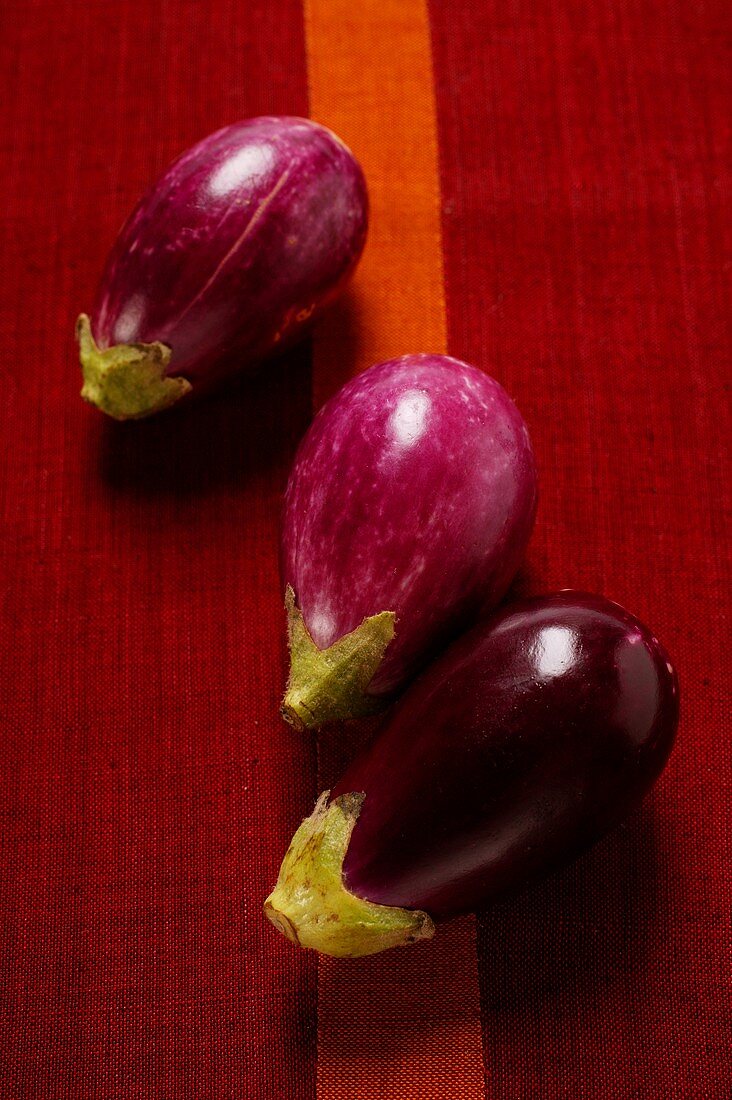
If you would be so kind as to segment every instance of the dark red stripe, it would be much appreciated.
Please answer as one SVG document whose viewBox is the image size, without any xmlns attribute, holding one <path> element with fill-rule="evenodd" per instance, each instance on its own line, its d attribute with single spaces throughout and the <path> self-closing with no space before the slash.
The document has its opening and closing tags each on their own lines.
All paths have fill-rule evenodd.
<svg viewBox="0 0 732 1100">
<path fill-rule="evenodd" d="M 303 22 L 300 0 L 88 4 L 36 1 L 10 4 L 1 41 L 3 171 L 0 175 L 0 340 L 2 344 L 3 427 L 0 436 L 0 524 L 3 528 L 2 579 L 0 790 L 0 910 L 2 1095 L 23 1097 L 309 1099 L 315 1092 L 316 960 L 292 950 L 262 919 L 261 909 L 296 821 L 310 809 L 315 792 L 312 742 L 289 732 L 277 715 L 283 680 L 283 623 L 277 564 L 279 499 L 295 443 L 310 416 L 309 354 L 300 351 L 255 385 L 140 425 L 113 425 L 82 404 L 72 331 L 75 314 L 90 304 L 105 252 L 140 191 L 173 156 L 206 133 L 237 118 L 263 113 L 308 114 Z"/>
<path fill-rule="evenodd" d="M 721 380 L 726 355 L 721 192 L 727 72 L 724 53 L 726 4 L 542 1 L 530 5 L 434 1 L 431 6 L 440 133 L 449 351 L 482 366 L 507 386 L 528 419 L 540 463 L 541 499 L 537 530 L 519 588 L 537 591 L 572 585 L 603 591 L 647 620 L 671 650 L 680 671 L 685 718 L 670 770 L 644 812 L 580 865 L 544 888 L 484 915 L 479 925 L 487 1091 L 494 1098 L 724 1096 L 729 1082 L 722 997 L 726 950 L 723 915 L 730 887 L 723 828 L 729 796 L 721 739 L 727 717 L 721 688 L 728 662 L 723 625 L 729 574 L 721 540 L 731 501 L 721 468 L 730 426 Z"/>
</svg>

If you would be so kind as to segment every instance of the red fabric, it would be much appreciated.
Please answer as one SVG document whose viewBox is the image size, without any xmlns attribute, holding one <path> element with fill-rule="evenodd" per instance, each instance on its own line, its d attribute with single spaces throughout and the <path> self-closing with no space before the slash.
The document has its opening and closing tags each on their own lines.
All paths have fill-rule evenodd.
<svg viewBox="0 0 732 1100">
<path fill-rule="evenodd" d="M 310 415 L 309 355 L 301 350 L 255 385 L 148 424 L 114 426 L 81 404 L 72 327 L 77 310 L 88 307 L 107 247 L 141 189 L 180 149 L 224 122 L 262 112 L 307 113 L 302 13 L 298 0 L 86 4 L 62 0 L 4 0 L 0 33 L 0 330 L 3 427 L 0 437 L 2 624 L 0 651 L 0 1097 L 36 1100 L 312 1099 L 315 1095 L 316 966 L 267 927 L 259 911 L 291 832 L 316 795 L 314 749 L 277 719 L 284 655 L 275 548 L 280 494 L 295 444 Z M 722 384 L 727 351 L 722 157 L 729 73 L 722 53 L 727 7 L 719 1 L 603 0 L 507 4 L 433 1 L 431 9 L 442 174 L 443 226 L 450 351 L 484 366 L 507 386 L 528 418 L 542 471 L 542 503 L 522 589 L 583 585 L 618 599 L 653 625 L 679 664 L 684 713 L 677 751 L 648 807 L 576 867 L 542 888 L 481 917 L 479 928 L 487 1099 L 726 1100 L 732 1090 L 729 1062 L 730 732 L 726 689 L 729 486 L 724 467 L 730 422 Z"/>
<path fill-rule="evenodd" d="M 284 655 L 276 544 L 280 497 L 295 444 L 311 413 L 308 354 L 301 351 L 255 386 L 155 422 L 116 426 L 82 403 L 73 328 L 77 311 L 89 307 L 106 251 L 141 190 L 177 152 L 222 124 L 257 113 L 308 113 L 302 11 L 297 1 L 151 4 L 145 0 L 95 4 L 39 1 L 3 5 L 2 71 L 0 336 L 3 406 L 0 466 L 2 581 L 0 785 L 1 992 L 0 1095 L 25 1100 L 261 1098 L 307 1100 L 314 1095 L 316 959 L 293 951 L 262 918 L 261 907 L 297 818 L 309 811 L 316 792 L 312 742 L 289 731 L 277 716 Z"/>
<path fill-rule="evenodd" d="M 723 388 L 728 355 L 723 202 L 725 125 L 729 87 L 725 40 L 728 5 L 628 0 L 544 0 L 523 6 L 453 0 L 431 5 L 442 173 L 444 251 L 450 350 L 492 372 L 512 393 L 527 418 L 540 466 L 541 499 L 535 535 L 519 587 L 532 593 L 570 586 L 600 591 L 628 606 L 652 626 L 672 654 L 681 676 L 683 721 L 669 769 L 644 810 L 574 869 L 525 897 L 497 907 L 479 920 L 479 943 L 487 1097 L 725 1100 L 732 1094 L 729 958 L 730 859 L 729 556 L 729 405 Z"/>
</svg>

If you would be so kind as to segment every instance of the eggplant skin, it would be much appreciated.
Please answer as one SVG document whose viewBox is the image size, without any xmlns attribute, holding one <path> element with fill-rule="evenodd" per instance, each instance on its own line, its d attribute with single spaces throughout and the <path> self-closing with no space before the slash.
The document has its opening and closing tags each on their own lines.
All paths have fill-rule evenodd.
<svg viewBox="0 0 732 1100">
<path fill-rule="evenodd" d="M 350 150 L 328 128 L 303 118 L 267 116 L 240 121 L 213 133 L 181 154 L 142 198 L 121 231 L 107 261 L 91 316 L 91 332 L 99 353 L 116 346 L 162 344 L 172 352 L 166 374 L 185 377 L 194 393 L 205 391 L 226 376 L 247 371 L 297 339 L 345 283 L 359 259 L 365 242 L 368 216 L 367 190 L 362 171 Z"/>
<path fill-rule="evenodd" d="M 286 490 L 281 549 L 283 581 L 291 588 L 314 648 L 334 651 L 323 661 L 322 678 L 331 679 L 337 644 L 352 633 L 357 662 L 375 649 L 379 659 L 375 670 L 369 665 L 363 686 L 368 696 L 359 714 L 386 704 L 436 653 L 502 598 L 522 561 L 533 526 L 537 502 L 536 468 L 527 426 L 512 399 L 492 377 L 472 366 L 444 355 L 410 354 L 372 367 L 347 383 L 320 411 L 298 449 Z M 309 669 L 310 682 L 304 683 L 291 643 L 291 697 L 304 693 L 317 718 L 312 724 L 349 716 L 342 707 L 328 709 Z M 387 612 L 393 619 L 393 631 L 365 646 L 359 632 Z M 378 642 L 389 642 L 381 661 Z"/>
<path fill-rule="evenodd" d="M 345 889 L 373 903 L 425 911 L 437 921 L 479 908 L 494 899 L 522 888 L 575 858 L 618 823 L 652 786 L 671 752 L 678 721 L 678 680 L 659 641 L 631 613 L 599 596 L 567 591 L 514 604 L 460 639 L 423 673 L 396 705 L 381 732 L 331 791 L 332 801 L 353 791 L 364 792 L 362 807 L 342 864 Z"/>
</svg>

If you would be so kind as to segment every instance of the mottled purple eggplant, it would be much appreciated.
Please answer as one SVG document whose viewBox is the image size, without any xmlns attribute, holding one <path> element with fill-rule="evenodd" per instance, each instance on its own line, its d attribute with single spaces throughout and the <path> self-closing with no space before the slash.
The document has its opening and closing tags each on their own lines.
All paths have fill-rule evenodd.
<svg viewBox="0 0 732 1100">
<path fill-rule="evenodd" d="M 657 779 L 672 749 L 678 718 L 678 690 L 675 672 L 658 640 L 631 614 L 601 597 L 566 592 L 515 604 L 454 643 L 403 695 L 380 733 L 300 827 L 283 862 L 277 886 L 265 904 L 267 915 L 292 941 L 337 956 L 358 956 L 431 936 L 435 923 L 472 910 L 521 888 L 574 859 L 626 816 Z"/>
<path fill-rule="evenodd" d="M 454 359 L 437 355 L 411 355 L 373 367 L 352 380 L 321 409 L 299 448 L 287 488 L 282 535 L 282 566 L 289 622 L 290 676 L 282 714 L 297 727 L 314 727 L 331 720 L 359 716 L 379 710 L 439 648 L 501 599 L 519 566 L 532 528 L 536 509 L 536 469 L 527 429 L 516 406 L 499 384 L 483 372 Z"/>
<path fill-rule="evenodd" d="M 142 418 L 169 406 L 186 394 L 203 392 L 233 374 L 249 372 L 267 357 L 292 343 L 339 291 L 359 260 L 367 230 L 367 194 L 362 170 L 348 148 L 327 128 L 301 118 L 261 117 L 232 124 L 203 139 L 175 160 L 140 202 L 121 231 L 106 265 L 91 318 L 83 313 L 76 324 L 84 379 L 83 397 L 116 419 Z"/>
</svg>

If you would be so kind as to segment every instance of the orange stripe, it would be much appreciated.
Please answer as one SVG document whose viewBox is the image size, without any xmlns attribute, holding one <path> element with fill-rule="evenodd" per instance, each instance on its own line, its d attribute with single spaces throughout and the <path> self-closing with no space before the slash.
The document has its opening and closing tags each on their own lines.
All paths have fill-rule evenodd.
<svg viewBox="0 0 732 1100">
<path fill-rule="evenodd" d="M 332 127 L 351 147 L 365 169 L 371 201 L 370 239 L 349 294 L 322 324 L 314 340 L 314 400 L 317 407 L 351 375 L 379 361 L 412 351 L 447 351 L 446 318 L 442 263 L 437 137 L 427 8 L 424 0 L 305 0 L 309 84 L 312 117 Z M 484 1100 L 484 1087 L 478 975 L 474 919 L 470 917 L 439 929 L 432 943 L 350 963 L 320 960 L 317 1090 L 319 1100 Z M 323 778 L 332 778 L 336 755 L 321 743 Z"/>
<path fill-rule="evenodd" d="M 428 16 L 424 0 L 305 0 L 309 90 L 312 117 L 333 128 L 352 149 L 364 168 L 369 188 L 371 211 L 368 242 L 350 292 L 320 328 L 315 341 L 314 397 L 318 405 L 352 374 L 375 363 L 410 351 L 446 351 L 446 316 L 442 269 L 440 203 L 435 105 L 432 83 Z"/>
</svg>

